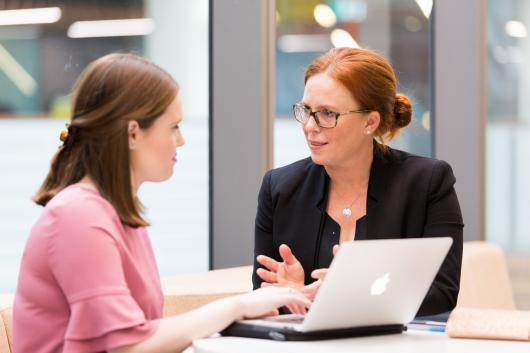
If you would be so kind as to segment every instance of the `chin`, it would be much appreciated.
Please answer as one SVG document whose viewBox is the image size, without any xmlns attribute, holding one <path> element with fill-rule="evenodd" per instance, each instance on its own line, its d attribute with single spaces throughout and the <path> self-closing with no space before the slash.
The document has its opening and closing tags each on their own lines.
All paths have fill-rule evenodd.
<svg viewBox="0 0 530 353">
<path fill-rule="evenodd" d="M 326 158 L 320 155 L 316 155 L 312 153 L 311 156 L 312 162 L 318 165 L 326 165 Z"/>
<path fill-rule="evenodd" d="M 173 170 L 171 170 L 171 172 L 165 175 L 160 181 L 166 181 L 170 179 L 173 175 Z"/>
<path fill-rule="evenodd" d="M 162 182 L 166 181 L 171 178 L 173 174 L 173 170 L 169 171 L 171 172 L 161 173 L 159 175 L 153 176 L 148 180 L 151 182 Z"/>
</svg>

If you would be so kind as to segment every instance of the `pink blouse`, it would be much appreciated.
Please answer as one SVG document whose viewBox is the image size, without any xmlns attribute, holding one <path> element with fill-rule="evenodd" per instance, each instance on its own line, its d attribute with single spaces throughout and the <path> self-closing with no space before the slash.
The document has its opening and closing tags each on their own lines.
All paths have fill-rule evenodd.
<svg viewBox="0 0 530 353">
<path fill-rule="evenodd" d="M 71 185 L 56 195 L 47 205 L 32 230 L 23 254 L 14 306 L 14 353 L 89 352 L 101 352 L 142 341 L 154 333 L 162 316 L 163 300 L 158 270 L 146 228 L 133 228 L 123 225 L 111 204 L 96 192 L 78 185 Z"/>
</svg>

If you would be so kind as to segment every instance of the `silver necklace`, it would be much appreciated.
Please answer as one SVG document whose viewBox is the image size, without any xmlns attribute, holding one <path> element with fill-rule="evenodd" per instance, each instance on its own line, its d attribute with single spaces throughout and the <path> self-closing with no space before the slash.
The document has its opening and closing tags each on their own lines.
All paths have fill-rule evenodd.
<svg viewBox="0 0 530 353">
<path fill-rule="evenodd" d="M 347 218 L 351 217 L 352 213 L 351 207 L 352 207 L 355 202 L 359 199 L 363 192 L 363 188 L 362 187 L 359 193 L 349 206 L 343 208 L 342 211 L 342 215 Z"/>
</svg>

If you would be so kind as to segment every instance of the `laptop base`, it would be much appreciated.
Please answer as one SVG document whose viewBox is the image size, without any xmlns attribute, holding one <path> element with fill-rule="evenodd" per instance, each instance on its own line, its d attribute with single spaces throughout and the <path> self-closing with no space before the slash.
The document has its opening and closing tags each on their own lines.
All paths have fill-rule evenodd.
<svg viewBox="0 0 530 353">
<path fill-rule="evenodd" d="M 318 331 L 302 332 L 287 328 L 271 327 L 257 325 L 243 324 L 236 322 L 220 332 L 221 335 L 275 340 L 280 341 L 302 341 L 321 340 L 354 337 L 364 336 L 402 333 L 405 329 L 405 325 L 399 324 L 357 327 L 342 329 L 322 330 Z"/>
</svg>

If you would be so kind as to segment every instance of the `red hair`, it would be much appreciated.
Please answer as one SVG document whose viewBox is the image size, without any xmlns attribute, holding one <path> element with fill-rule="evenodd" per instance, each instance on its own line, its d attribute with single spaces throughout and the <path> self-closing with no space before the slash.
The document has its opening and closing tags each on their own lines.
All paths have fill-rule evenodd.
<svg viewBox="0 0 530 353">
<path fill-rule="evenodd" d="M 360 105 L 359 109 L 367 109 L 376 111 L 380 114 L 381 120 L 375 134 L 383 144 L 385 140 L 394 138 L 399 131 L 410 123 L 412 115 L 412 107 L 409 98 L 405 95 L 397 93 L 397 81 L 394 71 L 390 65 L 382 56 L 371 50 L 354 48 L 334 48 L 314 60 L 306 69 L 304 83 L 311 77 L 321 73 L 325 73 L 339 82 L 346 87 L 353 97 Z"/>
</svg>

